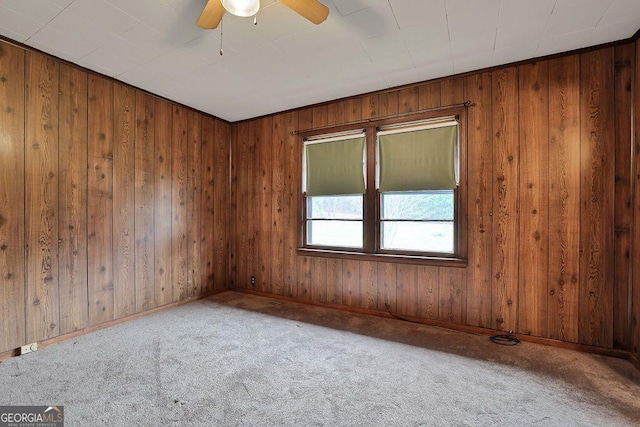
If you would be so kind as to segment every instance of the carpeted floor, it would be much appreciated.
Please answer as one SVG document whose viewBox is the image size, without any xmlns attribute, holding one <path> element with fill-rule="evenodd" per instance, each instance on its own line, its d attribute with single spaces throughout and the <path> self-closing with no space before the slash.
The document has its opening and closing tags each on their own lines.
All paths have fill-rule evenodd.
<svg viewBox="0 0 640 427">
<path fill-rule="evenodd" d="M 195 302 L 70 340 L 0 363 L 0 405 L 65 405 L 66 426 L 389 426 L 513 426 L 548 425 L 638 426 L 640 422 L 640 371 L 625 361 L 525 343 L 510 348 L 490 343 L 489 338 L 403 322 L 228 292 L 205 300 Z"/>
</svg>

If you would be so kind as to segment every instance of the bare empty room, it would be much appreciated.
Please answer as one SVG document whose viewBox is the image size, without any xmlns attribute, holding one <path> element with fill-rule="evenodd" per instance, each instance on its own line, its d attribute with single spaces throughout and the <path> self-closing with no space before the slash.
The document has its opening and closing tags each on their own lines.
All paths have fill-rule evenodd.
<svg viewBox="0 0 640 427">
<path fill-rule="evenodd" d="M 61 426 L 181 425 L 188 426 L 405 426 L 586 425 L 637 426 L 640 422 L 640 122 L 634 113 L 640 109 L 640 1 L 630 0 L 0 0 L 0 425 Z"/>
</svg>

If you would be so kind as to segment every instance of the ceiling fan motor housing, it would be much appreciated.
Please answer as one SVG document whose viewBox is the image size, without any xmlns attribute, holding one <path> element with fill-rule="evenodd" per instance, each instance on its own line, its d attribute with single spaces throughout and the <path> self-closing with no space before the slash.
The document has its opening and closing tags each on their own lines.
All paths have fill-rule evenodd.
<svg viewBox="0 0 640 427">
<path fill-rule="evenodd" d="M 238 16 L 243 17 L 247 17 L 255 15 L 258 11 L 260 7 L 260 0 L 222 0 L 222 4 L 225 9 L 232 14 Z"/>
</svg>

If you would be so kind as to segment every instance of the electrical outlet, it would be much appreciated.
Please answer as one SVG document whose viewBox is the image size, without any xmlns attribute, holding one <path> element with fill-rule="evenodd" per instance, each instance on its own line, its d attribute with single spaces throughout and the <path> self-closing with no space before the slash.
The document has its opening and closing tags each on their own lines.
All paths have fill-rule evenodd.
<svg viewBox="0 0 640 427">
<path fill-rule="evenodd" d="M 251 285 L 255 285 L 256 283 L 256 281 L 255 276 L 251 276 L 250 282 L 251 280 Z"/>
<path fill-rule="evenodd" d="M 21 346 L 21 349 L 20 354 L 22 355 L 36 351 L 38 349 L 38 345 L 37 342 L 35 342 L 33 343 Z"/>
</svg>

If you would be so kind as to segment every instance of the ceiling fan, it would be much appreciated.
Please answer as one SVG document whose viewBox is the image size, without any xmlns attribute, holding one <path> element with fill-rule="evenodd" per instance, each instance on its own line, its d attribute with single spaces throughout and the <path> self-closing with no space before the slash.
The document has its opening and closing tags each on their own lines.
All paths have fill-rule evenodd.
<svg viewBox="0 0 640 427">
<path fill-rule="evenodd" d="M 228 11 L 235 15 L 244 17 L 253 16 L 257 13 L 260 7 L 260 0 L 208 0 L 208 2 L 196 23 L 200 27 L 204 29 L 215 29 L 219 24 L 225 12 Z M 328 17 L 329 9 L 317 0 L 277 0 L 316 25 L 321 23 Z"/>
</svg>

